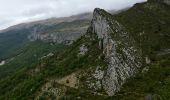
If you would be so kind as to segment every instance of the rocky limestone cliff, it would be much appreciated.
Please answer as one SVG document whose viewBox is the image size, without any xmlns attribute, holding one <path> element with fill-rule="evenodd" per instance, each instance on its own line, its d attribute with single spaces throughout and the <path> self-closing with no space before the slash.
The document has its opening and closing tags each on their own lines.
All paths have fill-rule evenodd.
<svg viewBox="0 0 170 100">
<path fill-rule="evenodd" d="M 46 42 L 59 43 L 67 43 L 69 44 L 76 40 L 86 33 L 87 27 L 88 29 L 89 21 L 87 20 L 77 20 L 77 21 L 61 23 L 50 27 L 51 26 L 44 26 L 38 25 L 32 28 L 31 34 L 28 37 L 28 38 L 30 41 L 41 40 Z"/>
<path fill-rule="evenodd" d="M 134 39 L 130 36 L 130 34 L 126 32 L 123 26 L 117 21 L 112 18 L 112 15 L 101 9 L 97 8 L 96 8 L 94 12 L 94 14 L 91 27 L 94 34 L 98 34 L 97 35 L 99 41 L 99 45 L 100 49 L 102 49 L 105 56 L 106 61 L 107 59 L 108 65 L 107 70 L 104 71 L 104 75 L 101 79 L 104 90 L 109 96 L 113 96 L 116 92 L 120 90 L 121 87 L 129 77 L 133 76 L 138 70 L 142 65 L 142 63 L 141 50 L 136 47 Z"/>
<path fill-rule="evenodd" d="M 59 43 L 67 43 L 68 41 L 68 44 L 71 43 L 76 40 L 84 34 L 86 32 L 83 30 L 75 32 L 53 32 L 45 34 L 33 32 L 32 34 L 28 36 L 28 38 L 30 41 L 41 40 L 46 42 Z"/>
</svg>

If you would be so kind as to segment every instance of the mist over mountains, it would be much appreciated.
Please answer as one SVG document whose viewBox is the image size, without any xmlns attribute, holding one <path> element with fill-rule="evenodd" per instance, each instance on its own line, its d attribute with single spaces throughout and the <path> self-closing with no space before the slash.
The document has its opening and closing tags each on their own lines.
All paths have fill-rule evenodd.
<svg viewBox="0 0 170 100">
<path fill-rule="evenodd" d="M 1 17 L 0 26 L 0 30 L 20 23 L 29 22 L 46 19 L 53 17 L 58 18 L 62 17 L 66 17 L 83 13 L 88 12 L 92 12 L 95 7 L 100 7 L 109 10 L 113 10 L 111 9 L 119 10 L 128 7 L 130 7 L 137 2 L 141 2 L 146 0 L 133 0 L 129 1 L 119 0 L 120 1 L 114 0 L 107 0 L 103 1 L 93 0 L 80 0 L 82 1 L 76 0 L 42 0 L 44 1 L 36 0 L 31 0 L 27 1 L 19 0 L 12 0 L 14 1 L 8 0 L 2 0 L 0 6 Z M 8 7 L 6 6 L 7 4 L 8 6 Z"/>
</svg>

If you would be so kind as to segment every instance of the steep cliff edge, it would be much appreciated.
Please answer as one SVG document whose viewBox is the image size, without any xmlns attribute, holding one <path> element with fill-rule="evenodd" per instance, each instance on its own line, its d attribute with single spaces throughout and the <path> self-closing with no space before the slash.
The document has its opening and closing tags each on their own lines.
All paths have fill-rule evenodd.
<svg viewBox="0 0 170 100">
<path fill-rule="evenodd" d="M 109 96 L 113 96 L 115 93 L 115 92 L 119 91 L 121 86 L 127 79 L 135 74 L 142 65 L 142 59 L 141 50 L 137 47 L 133 38 L 129 33 L 125 31 L 124 27 L 117 21 L 113 19 L 112 15 L 101 9 L 97 8 L 94 11 L 94 13 L 92 23 L 92 32 L 97 35 L 99 41 L 99 45 L 100 49 L 102 49 L 105 56 L 105 59 L 107 59 L 108 65 L 107 70 L 103 71 L 105 72 L 105 74 L 102 80 L 102 84 L 104 89 Z"/>
</svg>

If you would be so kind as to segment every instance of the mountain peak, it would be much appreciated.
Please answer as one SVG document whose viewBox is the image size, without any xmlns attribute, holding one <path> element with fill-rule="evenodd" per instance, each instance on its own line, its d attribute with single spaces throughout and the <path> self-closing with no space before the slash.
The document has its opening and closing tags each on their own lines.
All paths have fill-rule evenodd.
<svg viewBox="0 0 170 100">
<path fill-rule="evenodd" d="M 135 42 L 133 38 L 129 33 L 125 31 L 124 27 L 118 21 L 114 19 L 112 15 L 104 10 L 99 8 L 96 8 L 94 11 L 93 19 L 91 24 L 92 30 L 90 33 L 93 33 L 97 35 L 99 48 L 104 51 L 103 52 L 103 53 L 108 64 L 107 68 L 106 69 L 108 70 L 104 70 L 105 75 L 103 79 L 100 81 L 102 81 L 102 85 L 104 89 L 104 90 L 109 96 L 113 96 L 116 92 L 118 92 L 123 84 L 129 77 L 133 76 L 142 65 L 141 54 L 140 50 L 135 46 Z M 124 58 L 125 56 L 125 60 Z M 121 76 L 120 74 L 121 72 Z"/>
<path fill-rule="evenodd" d="M 103 9 L 97 8 L 95 8 L 93 13 L 93 17 L 98 16 L 104 16 L 110 14 L 108 12 Z"/>
<path fill-rule="evenodd" d="M 105 11 L 104 9 L 99 8 L 95 8 L 94 11 L 94 13 L 99 13 Z"/>
</svg>

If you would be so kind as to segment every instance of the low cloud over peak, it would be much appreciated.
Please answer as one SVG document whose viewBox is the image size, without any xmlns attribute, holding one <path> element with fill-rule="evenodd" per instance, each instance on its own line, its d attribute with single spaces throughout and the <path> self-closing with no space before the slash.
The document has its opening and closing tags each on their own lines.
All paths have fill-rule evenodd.
<svg viewBox="0 0 170 100">
<path fill-rule="evenodd" d="M 136 3 L 145 1 L 147 0 L 2 0 L 0 4 L 0 14 L 1 18 L 0 23 L 0 29 L 6 28 L 12 25 L 24 22 L 27 22 L 31 21 L 44 19 L 52 17 L 62 17 L 69 16 L 85 12 L 89 12 L 93 11 L 93 9 L 97 7 L 109 10 L 116 9 L 120 9 L 125 8 L 131 6 Z"/>
</svg>

